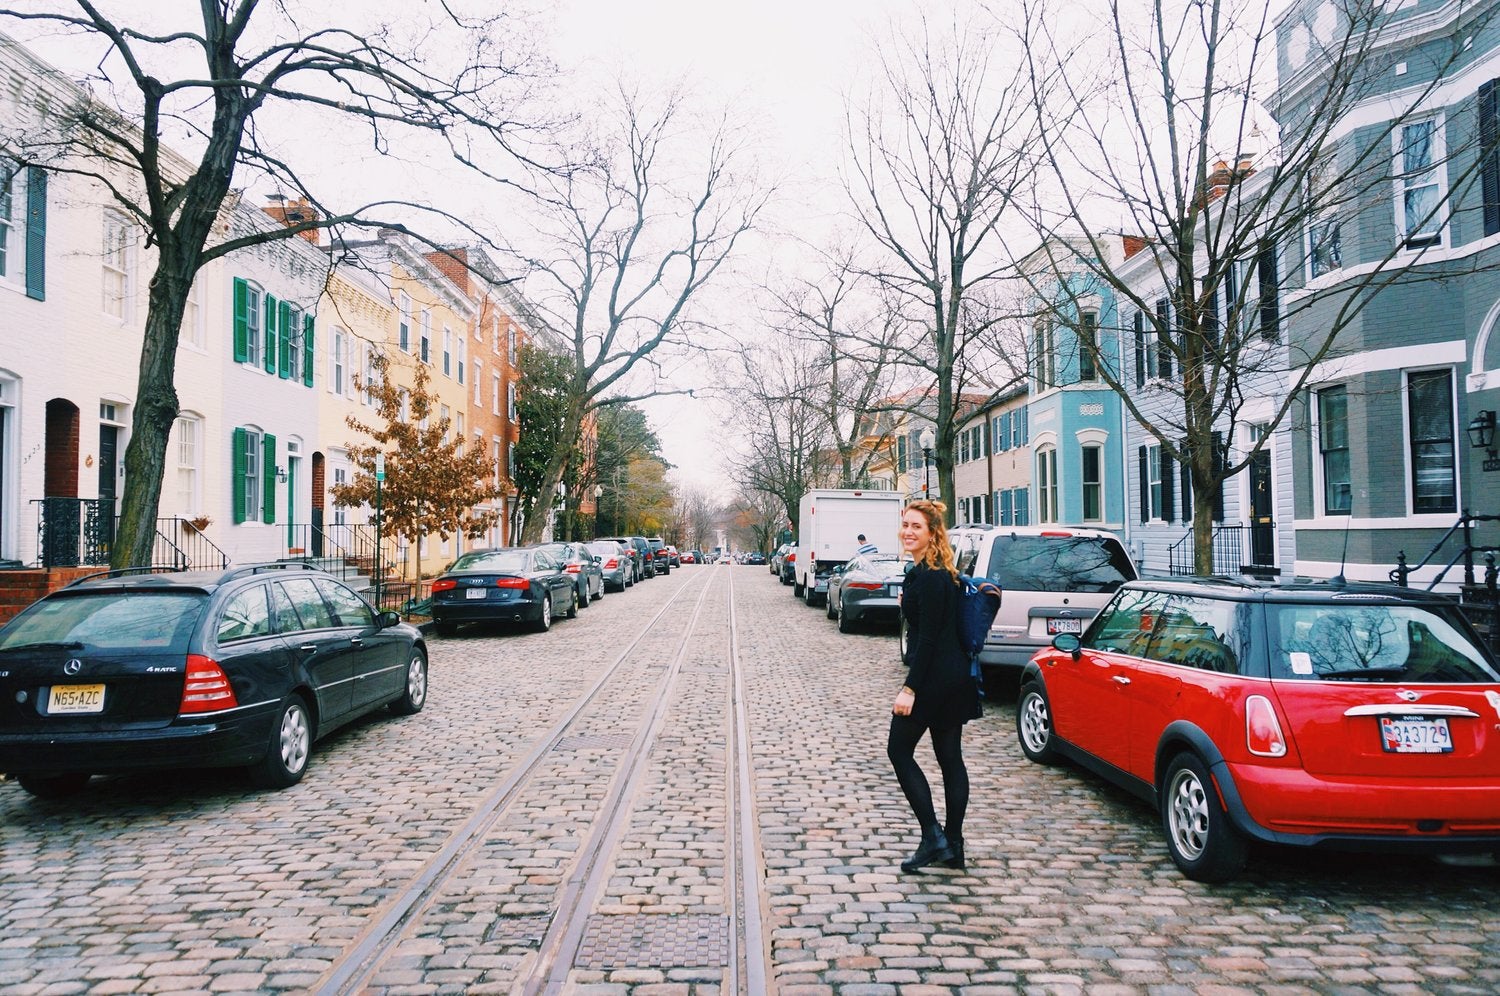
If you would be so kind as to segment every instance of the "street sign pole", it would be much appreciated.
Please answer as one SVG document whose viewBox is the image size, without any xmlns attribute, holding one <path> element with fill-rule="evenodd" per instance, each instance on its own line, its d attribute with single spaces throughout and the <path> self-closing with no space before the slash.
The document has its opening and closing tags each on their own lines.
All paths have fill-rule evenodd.
<svg viewBox="0 0 1500 996">
<path fill-rule="evenodd" d="M 385 462 L 383 453 L 377 453 L 375 464 L 375 478 L 376 482 L 375 501 L 376 528 L 375 571 L 375 590 L 377 611 L 383 610 L 383 581 L 384 577 L 382 548 L 381 543 L 382 521 L 381 486 L 385 476 Z"/>
</svg>

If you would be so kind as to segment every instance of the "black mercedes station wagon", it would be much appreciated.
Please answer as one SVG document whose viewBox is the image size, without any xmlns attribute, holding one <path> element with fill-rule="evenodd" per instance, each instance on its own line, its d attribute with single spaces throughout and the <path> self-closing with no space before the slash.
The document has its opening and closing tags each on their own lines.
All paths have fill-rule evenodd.
<svg viewBox="0 0 1500 996">
<path fill-rule="evenodd" d="M 81 790 L 93 774 L 176 768 L 244 766 L 263 787 L 287 787 L 303 778 L 315 740 L 342 724 L 384 706 L 398 715 L 416 714 L 427 701 L 427 650 L 420 632 L 391 612 L 377 612 L 359 594 L 328 573 L 297 563 L 272 563 L 205 572 L 112 571 L 82 579 L 36 602 L 0 629 L 0 767 L 35 796 L 57 797 Z"/>
</svg>

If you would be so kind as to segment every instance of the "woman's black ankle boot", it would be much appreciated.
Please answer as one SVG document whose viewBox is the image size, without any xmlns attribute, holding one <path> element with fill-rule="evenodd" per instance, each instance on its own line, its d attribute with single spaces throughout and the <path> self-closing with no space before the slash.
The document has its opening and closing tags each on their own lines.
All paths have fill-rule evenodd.
<svg viewBox="0 0 1500 996">
<path fill-rule="evenodd" d="M 950 844 L 941 827 L 935 825 L 929 828 L 924 828 L 919 846 L 912 856 L 901 864 L 902 871 L 910 873 L 917 871 L 929 865 L 946 862 L 952 859 L 954 854 Z"/>
<path fill-rule="evenodd" d="M 964 841 L 961 833 L 946 834 L 953 856 L 941 863 L 945 867 L 962 871 L 966 869 L 964 850 Z"/>
</svg>

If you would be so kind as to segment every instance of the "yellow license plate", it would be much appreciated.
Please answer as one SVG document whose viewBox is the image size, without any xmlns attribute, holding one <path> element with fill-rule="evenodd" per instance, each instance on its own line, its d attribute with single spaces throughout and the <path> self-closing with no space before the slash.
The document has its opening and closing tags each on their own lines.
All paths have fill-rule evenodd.
<svg viewBox="0 0 1500 996">
<path fill-rule="evenodd" d="M 47 710 L 49 714 L 85 714 L 102 712 L 105 684 L 92 684 L 90 685 L 51 686 Z"/>
</svg>

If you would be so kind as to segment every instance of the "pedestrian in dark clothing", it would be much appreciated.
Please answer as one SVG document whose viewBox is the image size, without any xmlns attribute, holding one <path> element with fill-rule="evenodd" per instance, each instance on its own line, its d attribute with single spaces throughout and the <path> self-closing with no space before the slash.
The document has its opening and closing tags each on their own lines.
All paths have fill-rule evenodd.
<svg viewBox="0 0 1500 996">
<path fill-rule="evenodd" d="M 958 613 L 961 592 L 944 521 L 946 506 L 940 502 L 918 499 L 908 504 L 902 518 L 901 543 L 915 561 L 904 582 L 900 607 L 907 627 L 906 682 L 895 700 L 888 741 L 888 754 L 902 789 L 921 827 L 921 842 L 915 853 L 900 865 L 903 871 L 913 872 L 934 864 L 961 869 L 965 867 L 962 830 L 969 794 L 968 778 L 960 747 L 963 724 L 981 714 L 979 690 L 959 638 Z M 913 755 L 923 733 L 929 732 L 943 779 L 946 823 L 939 825 L 929 784 Z"/>
</svg>

